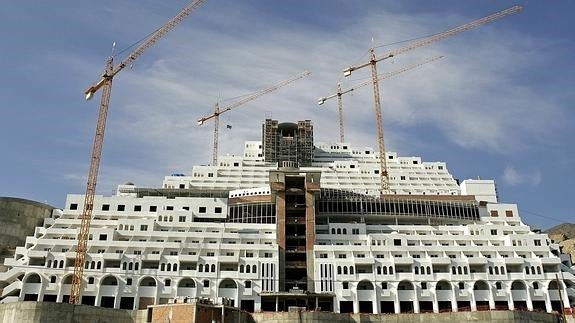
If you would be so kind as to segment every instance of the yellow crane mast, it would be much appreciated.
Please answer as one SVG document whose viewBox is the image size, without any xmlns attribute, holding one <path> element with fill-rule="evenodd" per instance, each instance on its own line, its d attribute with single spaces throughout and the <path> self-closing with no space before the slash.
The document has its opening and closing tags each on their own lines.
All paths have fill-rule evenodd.
<svg viewBox="0 0 575 323">
<path fill-rule="evenodd" d="M 355 90 L 372 83 L 371 78 L 370 80 L 360 83 L 350 88 L 343 90 L 342 91 L 341 86 L 338 82 L 337 87 L 337 92 L 328 96 L 319 98 L 318 101 L 318 105 L 322 105 L 328 100 L 337 96 L 338 100 L 338 105 L 340 132 L 340 142 L 344 144 L 344 128 L 343 107 L 342 96 Z M 402 73 L 429 63 L 443 58 L 444 56 L 441 55 L 430 58 L 423 61 L 407 65 L 399 69 L 382 75 L 378 77 L 378 81 L 382 81 L 396 76 Z"/>
<path fill-rule="evenodd" d="M 295 81 L 307 76 L 311 74 L 309 71 L 305 71 L 288 79 L 269 87 L 259 91 L 242 99 L 232 103 L 224 107 L 220 107 L 218 102 L 214 106 L 214 112 L 210 115 L 200 118 L 197 122 L 200 126 L 210 119 L 214 119 L 213 149 L 212 165 L 217 165 L 218 148 L 219 128 L 219 115 L 226 112 L 238 107 L 244 104 L 262 96 L 266 94 L 274 91 Z"/>
<path fill-rule="evenodd" d="M 389 194 L 389 184 L 387 162 L 385 155 L 384 130 L 381 108 L 377 69 L 377 63 L 381 61 L 402 53 L 421 47 L 471 29 L 487 23 L 521 11 L 524 7 L 517 5 L 471 22 L 428 37 L 414 42 L 402 48 L 391 51 L 384 55 L 378 58 L 373 47 L 370 50 L 370 60 L 363 64 L 356 66 L 350 66 L 343 71 L 344 76 L 350 76 L 353 71 L 369 66 L 371 70 L 371 76 L 373 87 L 375 116 L 376 116 L 377 139 L 379 152 L 380 170 L 380 186 L 381 194 Z"/>
<path fill-rule="evenodd" d="M 177 25 L 195 9 L 199 7 L 205 0 L 195 0 L 185 6 L 182 10 L 154 32 L 148 37 L 122 61 L 118 65 L 114 66 L 113 61 L 113 57 L 107 58 L 105 70 L 100 80 L 92 85 L 84 92 L 87 100 L 91 99 L 98 90 L 102 87 L 102 94 L 99 111 L 87 183 L 87 186 L 78 237 L 74 266 L 74 271 L 69 302 L 71 304 L 78 304 L 80 300 L 82 280 L 85 261 L 87 250 L 87 245 L 91 220 L 102 149 L 113 78 L 119 72 L 140 56 L 143 52 L 154 44 L 162 37 Z"/>
</svg>

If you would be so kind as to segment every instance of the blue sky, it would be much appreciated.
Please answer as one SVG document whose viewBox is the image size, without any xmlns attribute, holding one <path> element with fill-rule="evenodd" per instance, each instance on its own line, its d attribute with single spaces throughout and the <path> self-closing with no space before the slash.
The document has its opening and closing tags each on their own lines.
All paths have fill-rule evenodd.
<svg viewBox="0 0 575 323">
<path fill-rule="evenodd" d="M 517 4 L 509 1 L 209 1 L 115 78 L 97 193 L 111 196 L 117 184 L 131 181 L 142 186 L 159 186 L 164 175 L 174 172 L 188 173 L 192 165 L 210 163 L 212 124 L 199 128 L 194 120 L 210 111 L 215 101 L 250 93 L 308 69 L 313 75 L 221 116 L 220 153 L 240 153 L 243 140 L 259 140 L 262 122 L 267 116 L 284 121 L 314 120 L 316 141 L 330 142 L 338 140 L 336 101 L 317 107 L 316 98 L 331 94 L 342 77 L 342 68 L 364 62 L 373 36 L 379 55 L 394 47 L 384 45 L 439 32 Z M 569 198 L 575 195 L 572 169 L 575 164 L 575 151 L 571 142 L 575 118 L 573 107 L 575 30 L 572 19 L 574 1 L 524 1 L 524 11 L 379 64 L 382 73 L 440 53 L 446 58 L 381 83 L 381 90 L 387 148 L 402 155 L 417 155 L 428 161 L 443 160 L 457 179 L 476 178 L 495 179 L 501 202 L 517 203 L 525 222 L 544 228 L 573 219 L 574 211 Z M 0 121 L 0 195 L 27 198 L 62 207 L 68 193 L 84 193 L 99 100 L 85 101 L 82 90 L 98 79 L 114 41 L 120 51 L 153 31 L 187 3 L 183 1 L 102 1 L 39 2 L 2 1 L 0 58 L 2 107 Z M 346 138 L 350 144 L 376 146 L 372 92 L 366 87 L 344 98 Z M 342 81 L 345 87 L 363 80 L 370 75 L 365 69 Z"/>
</svg>

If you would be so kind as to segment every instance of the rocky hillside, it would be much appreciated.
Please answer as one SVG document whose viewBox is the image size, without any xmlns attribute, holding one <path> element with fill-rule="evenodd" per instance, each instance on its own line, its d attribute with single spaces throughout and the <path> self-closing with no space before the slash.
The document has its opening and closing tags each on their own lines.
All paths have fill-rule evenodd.
<svg viewBox="0 0 575 323">
<path fill-rule="evenodd" d="M 563 252 L 571 255 L 572 262 L 575 262 L 575 224 L 569 223 L 564 223 L 549 229 L 545 231 L 553 241 L 557 242 L 562 248 Z"/>
</svg>

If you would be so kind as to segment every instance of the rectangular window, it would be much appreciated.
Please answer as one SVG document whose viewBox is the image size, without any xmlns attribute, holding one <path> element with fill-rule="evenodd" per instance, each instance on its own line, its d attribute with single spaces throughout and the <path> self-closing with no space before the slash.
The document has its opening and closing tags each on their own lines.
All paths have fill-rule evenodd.
<svg viewBox="0 0 575 323">
<path fill-rule="evenodd" d="M 70 205 L 70 210 L 76 210 L 78 209 L 78 205 L 77 203 L 73 203 L 71 204 Z"/>
<path fill-rule="evenodd" d="M 427 283 L 425 282 L 421 282 L 421 286 L 422 290 L 426 290 L 427 288 Z"/>
<path fill-rule="evenodd" d="M 126 285 L 131 286 L 132 284 L 132 278 L 127 278 L 126 281 Z"/>
<path fill-rule="evenodd" d="M 199 207 L 199 213 L 206 213 L 206 207 Z"/>
<path fill-rule="evenodd" d="M 166 210 L 171 211 L 175 210 L 174 209 L 174 207 L 172 206 L 166 206 Z"/>
<path fill-rule="evenodd" d="M 541 246 L 541 240 L 534 240 L 535 247 L 536 246 Z"/>
<path fill-rule="evenodd" d="M 186 188 L 185 187 L 185 184 L 179 184 L 179 188 L 182 189 Z"/>
<path fill-rule="evenodd" d="M 108 204 L 103 204 L 102 207 L 102 211 L 109 211 L 110 207 L 110 205 Z"/>
<path fill-rule="evenodd" d="M 505 211 L 506 217 L 513 217 L 513 211 L 511 210 L 507 210 Z"/>
<path fill-rule="evenodd" d="M 179 216 L 179 222 L 185 222 L 186 220 L 186 216 Z"/>
<path fill-rule="evenodd" d="M 117 207 L 117 211 L 124 211 L 125 209 L 125 205 L 118 205 Z"/>
<path fill-rule="evenodd" d="M 146 225 L 141 225 L 140 227 L 140 231 L 147 231 L 148 230 L 148 226 Z"/>
<path fill-rule="evenodd" d="M 209 280 L 204 280 L 203 283 L 203 287 L 208 288 L 210 284 L 209 285 Z"/>
<path fill-rule="evenodd" d="M 401 239 L 394 239 L 394 246 L 401 246 Z"/>
<path fill-rule="evenodd" d="M 102 241 L 107 240 L 107 234 L 100 234 L 99 236 L 99 240 Z"/>
<path fill-rule="evenodd" d="M 206 256 L 210 257 L 214 257 L 215 255 L 215 253 L 213 252 L 207 252 Z"/>
<path fill-rule="evenodd" d="M 213 173 L 208 173 L 208 177 L 211 178 L 213 177 Z"/>
<path fill-rule="evenodd" d="M 346 254 L 339 254 L 338 257 L 340 259 L 345 259 L 346 258 Z"/>
<path fill-rule="evenodd" d="M 166 287 L 169 287 L 171 284 L 171 280 L 170 279 L 166 279 L 165 282 L 164 281 Z"/>
<path fill-rule="evenodd" d="M 220 207 L 215 207 L 215 213 L 217 214 L 221 214 L 222 212 L 222 208 Z"/>
<path fill-rule="evenodd" d="M 149 208 L 149 212 L 156 212 L 157 210 L 157 206 L 150 206 Z"/>
<path fill-rule="evenodd" d="M 496 210 L 491 210 L 490 213 L 491 217 L 498 217 L 498 211 Z"/>
<path fill-rule="evenodd" d="M 134 207 L 134 211 L 137 212 L 141 212 L 142 208 L 142 206 L 140 205 L 135 205 Z"/>
<path fill-rule="evenodd" d="M 490 231 L 491 235 L 497 235 L 497 230 L 495 229 L 491 229 Z"/>
<path fill-rule="evenodd" d="M 251 281 L 247 280 L 249 281 L 245 281 L 245 288 L 251 288 L 252 284 L 251 286 Z"/>
<path fill-rule="evenodd" d="M 328 254 L 324 253 L 320 253 L 322 254 L 319 254 L 319 258 L 328 258 Z"/>
<path fill-rule="evenodd" d="M 342 284 L 342 288 L 345 289 L 349 289 L 349 283 L 347 282 L 343 282 Z"/>
<path fill-rule="evenodd" d="M 246 257 L 253 257 L 253 253 L 251 252 L 246 252 Z"/>
<path fill-rule="evenodd" d="M 382 289 L 387 290 L 388 288 L 388 283 L 386 282 L 382 282 L 381 285 Z"/>
</svg>

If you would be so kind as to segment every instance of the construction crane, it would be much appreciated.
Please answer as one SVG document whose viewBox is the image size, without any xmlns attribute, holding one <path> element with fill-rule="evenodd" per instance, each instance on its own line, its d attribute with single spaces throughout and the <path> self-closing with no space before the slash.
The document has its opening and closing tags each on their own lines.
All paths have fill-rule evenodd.
<svg viewBox="0 0 575 323">
<path fill-rule="evenodd" d="M 214 106 L 214 112 L 210 115 L 200 118 L 197 122 L 200 126 L 210 119 L 214 119 L 213 149 L 212 165 L 217 165 L 218 148 L 219 128 L 219 116 L 224 113 L 240 106 L 264 95 L 274 91 L 282 87 L 311 74 L 309 71 L 305 71 L 286 80 L 269 87 L 265 89 L 261 90 L 238 101 L 232 103 L 224 107 L 220 107 L 218 101 Z"/>
<path fill-rule="evenodd" d="M 371 67 L 371 77 L 373 86 L 374 104 L 376 118 L 377 136 L 379 153 L 380 167 L 380 186 L 381 194 L 386 194 L 390 193 L 389 188 L 389 183 L 387 165 L 387 161 L 385 155 L 384 130 L 381 109 L 377 69 L 376 64 L 381 61 L 409 51 L 432 43 L 471 29 L 487 23 L 521 11 L 524 7 L 517 5 L 512 7 L 460 26 L 448 30 L 414 42 L 400 49 L 393 50 L 378 58 L 375 53 L 374 46 L 370 50 L 370 60 L 363 64 L 356 66 L 351 66 L 342 71 L 345 77 L 350 76 L 353 71 L 369 66 Z"/>
<path fill-rule="evenodd" d="M 322 105 L 328 100 L 337 96 L 338 100 L 339 128 L 340 132 L 340 142 L 344 144 L 344 128 L 343 107 L 342 96 L 364 86 L 371 84 L 372 80 L 370 79 L 346 90 L 342 90 L 339 82 L 337 85 L 337 92 L 326 97 L 318 98 L 318 105 Z M 386 73 L 378 77 L 378 81 L 382 81 L 393 77 L 397 75 L 412 69 L 419 67 L 423 65 L 440 59 L 444 57 L 440 55 L 413 64 L 407 65 L 399 69 L 392 72 Z"/>
<path fill-rule="evenodd" d="M 154 44 L 162 37 L 176 26 L 194 10 L 200 6 L 206 0 L 194 0 L 183 8 L 180 12 L 151 34 L 135 49 L 125 58 L 118 65 L 114 66 L 113 57 L 107 59 L 104 72 L 100 80 L 89 87 L 85 92 L 86 100 L 91 99 L 98 90 L 102 88 L 102 93 L 94 141 L 83 210 L 81 218 L 80 232 L 79 232 L 74 265 L 74 272 L 73 276 L 69 302 L 71 304 L 76 304 L 80 301 L 81 289 L 90 225 L 94 203 L 94 199 L 101 156 L 104 136 L 113 78 L 118 73 L 127 66 L 131 65 L 143 52 Z"/>
</svg>

